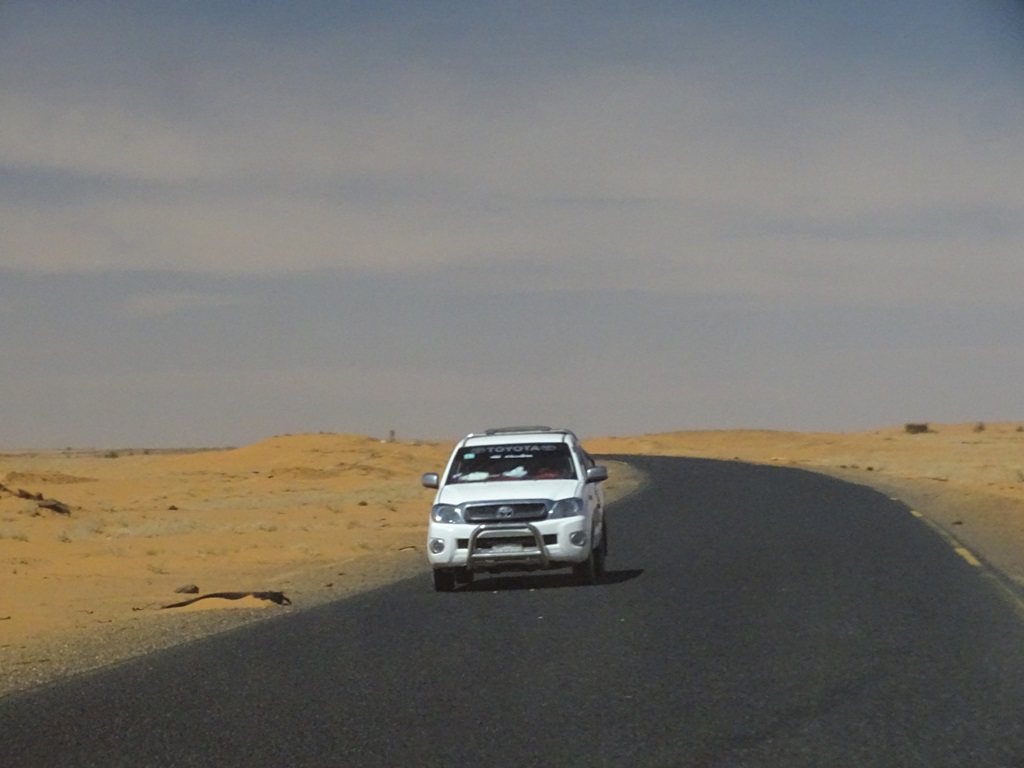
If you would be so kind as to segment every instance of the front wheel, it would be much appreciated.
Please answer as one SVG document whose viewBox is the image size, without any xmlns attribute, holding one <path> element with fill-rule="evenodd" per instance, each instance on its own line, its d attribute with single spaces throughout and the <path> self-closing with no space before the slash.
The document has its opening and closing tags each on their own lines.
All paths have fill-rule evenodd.
<svg viewBox="0 0 1024 768">
<path fill-rule="evenodd" d="M 440 592 L 449 592 L 454 589 L 456 580 L 455 574 L 451 571 L 446 569 L 433 569 L 433 583 L 435 591 Z"/>
<path fill-rule="evenodd" d="M 607 522 L 604 522 L 602 528 L 602 540 L 595 555 L 595 566 L 596 574 L 598 579 L 603 576 L 606 570 L 606 559 L 608 551 L 608 529 Z"/>
<path fill-rule="evenodd" d="M 598 569 L 598 557 L 597 550 L 591 549 L 588 558 L 584 561 L 573 566 L 573 573 L 577 582 L 583 585 L 592 585 L 596 584 L 599 576 Z"/>
</svg>

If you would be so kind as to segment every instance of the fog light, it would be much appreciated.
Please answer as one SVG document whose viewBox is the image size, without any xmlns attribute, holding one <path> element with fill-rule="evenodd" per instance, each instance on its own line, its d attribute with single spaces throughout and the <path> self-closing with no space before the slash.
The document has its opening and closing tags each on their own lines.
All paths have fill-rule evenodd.
<svg viewBox="0 0 1024 768">
<path fill-rule="evenodd" d="M 433 538 L 429 543 L 429 549 L 431 553 L 435 554 L 439 554 L 443 552 L 445 548 L 445 540 L 440 538 Z"/>
<path fill-rule="evenodd" d="M 570 543 L 578 547 L 583 547 L 587 541 L 587 534 L 583 531 L 574 531 L 569 536 Z"/>
</svg>

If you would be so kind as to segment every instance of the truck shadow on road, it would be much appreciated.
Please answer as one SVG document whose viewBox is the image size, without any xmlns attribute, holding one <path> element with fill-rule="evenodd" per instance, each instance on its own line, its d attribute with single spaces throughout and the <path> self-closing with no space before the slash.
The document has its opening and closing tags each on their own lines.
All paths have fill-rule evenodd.
<svg viewBox="0 0 1024 768">
<path fill-rule="evenodd" d="M 643 573 L 643 569 L 606 570 L 595 585 L 581 585 L 570 572 L 561 573 L 501 574 L 478 574 L 473 582 L 457 587 L 458 592 L 488 592 L 516 590 L 574 588 L 591 588 L 614 585 L 626 582 L 638 577 Z"/>
</svg>

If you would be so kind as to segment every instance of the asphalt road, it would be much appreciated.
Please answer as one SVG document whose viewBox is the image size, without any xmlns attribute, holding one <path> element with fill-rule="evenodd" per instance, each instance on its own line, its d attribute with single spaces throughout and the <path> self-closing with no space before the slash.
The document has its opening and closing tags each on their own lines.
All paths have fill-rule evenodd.
<svg viewBox="0 0 1024 768">
<path fill-rule="evenodd" d="M 973 566 L 903 506 L 874 491 L 798 470 L 699 460 L 652 458 L 635 462 L 650 473 L 651 485 L 610 508 L 610 574 L 598 587 L 576 587 L 563 575 L 486 578 L 452 594 L 435 594 L 428 574 L 341 602 L 251 626 L 46 688 L 0 699 L 0 764 L 6 766 L 360 766 L 477 766 L 1024 766 L 1024 625 L 1016 605 L 983 568 Z"/>
</svg>

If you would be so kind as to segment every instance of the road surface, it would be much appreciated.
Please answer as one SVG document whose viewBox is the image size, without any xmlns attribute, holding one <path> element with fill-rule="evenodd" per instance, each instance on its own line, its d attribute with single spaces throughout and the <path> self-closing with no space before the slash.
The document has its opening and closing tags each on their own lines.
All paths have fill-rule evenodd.
<svg viewBox="0 0 1024 768">
<path fill-rule="evenodd" d="M 695 459 L 639 458 L 630 460 L 649 473 L 650 484 L 610 508 L 610 572 L 602 585 L 577 588 L 565 574 L 489 577 L 449 594 L 433 593 L 428 574 L 320 608 L 294 613 L 41 689 L 0 699 L 1 764 L 19 766 L 360 766 L 704 766 L 1024 766 L 1024 622 L 1009 590 L 902 506 L 877 492 L 799 470 Z"/>
</svg>

